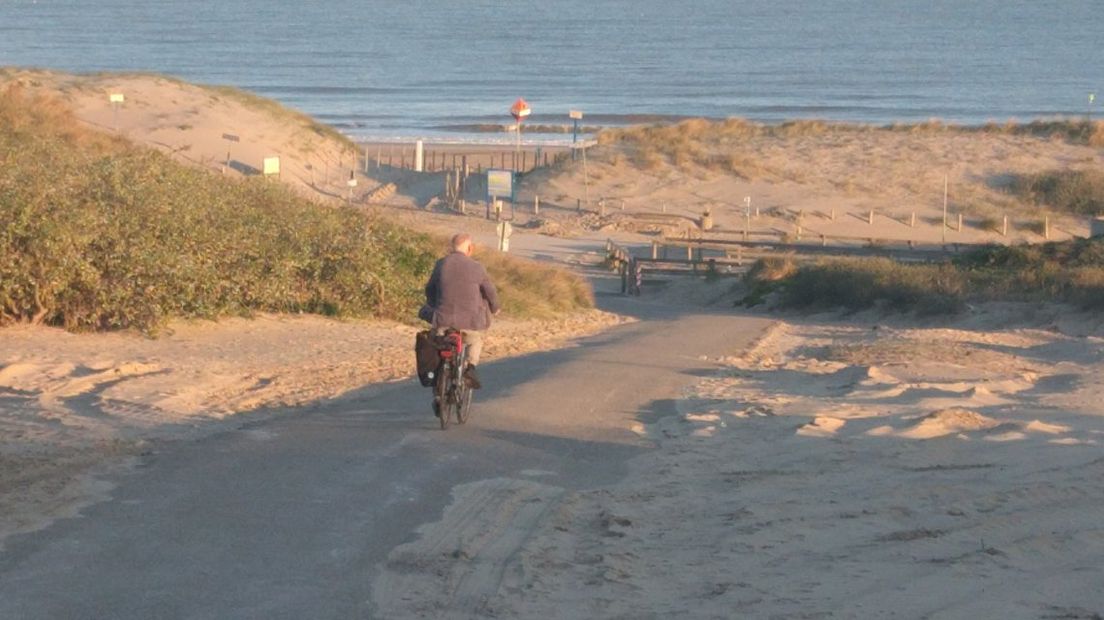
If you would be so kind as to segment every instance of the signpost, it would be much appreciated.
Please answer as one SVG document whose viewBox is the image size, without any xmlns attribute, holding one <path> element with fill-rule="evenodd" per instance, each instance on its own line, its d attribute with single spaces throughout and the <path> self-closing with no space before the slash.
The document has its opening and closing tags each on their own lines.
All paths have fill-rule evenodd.
<svg viewBox="0 0 1104 620">
<path fill-rule="evenodd" d="M 111 93 L 109 96 L 109 101 L 112 105 L 113 109 L 113 120 L 114 130 L 118 133 L 118 106 L 126 101 L 123 93 Z"/>
<path fill-rule="evenodd" d="M 569 110 L 569 116 L 573 121 L 572 159 L 576 160 L 576 151 L 575 144 L 577 143 L 577 139 L 579 126 L 579 122 L 583 117 L 583 112 L 578 110 Z"/>
<path fill-rule="evenodd" d="M 231 147 L 233 143 L 240 142 L 240 137 L 234 134 L 224 133 L 221 137 L 228 142 L 228 149 L 225 164 L 223 170 L 225 173 L 225 169 L 230 166 L 231 160 Z"/>
<path fill-rule="evenodd" d="M 347 202 L 351 203 L 352 201 L 353 193 L 358 184 L 358 180 L 356 178 L 354 170 L 350 170 L 350 174 L 347 183 L 349 190 Z"/>
<path fill-rule="evenodd" d="M 518 170 L 520 165 L 520 138 L 522 122 L 524 119 L 531 115 L 531 109 L 526 101 L 522 98 L 518 98 L 510 108 L 510 112 L 516 121 L 516 126 L 517 138 L 515 156 L 515 170 Z"/>
</svg>

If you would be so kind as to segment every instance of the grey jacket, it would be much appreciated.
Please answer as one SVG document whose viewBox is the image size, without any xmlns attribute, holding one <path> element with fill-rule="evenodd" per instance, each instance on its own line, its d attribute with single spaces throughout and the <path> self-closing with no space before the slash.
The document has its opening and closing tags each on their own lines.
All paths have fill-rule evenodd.
<svg viewBox="0 0 1104 620">
<path fill-rule="evenodd" d="M 453 252 L 437 262 L 425 289 L 427 304 L 434 309 L 433 322 L 434 327 L 449 327 L 462 330 L 482 331 L 490 327 L 492 314 L 500 309 L 496 290 L 485 269 L 481 264 L 460 252 Z"/>
</svg>

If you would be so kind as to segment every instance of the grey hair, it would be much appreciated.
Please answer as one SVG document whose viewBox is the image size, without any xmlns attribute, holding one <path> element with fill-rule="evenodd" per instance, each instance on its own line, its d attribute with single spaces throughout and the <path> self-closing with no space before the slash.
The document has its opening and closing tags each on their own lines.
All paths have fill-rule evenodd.
<svg viewBox="0 0 1104 620">
<path fill-rule="evenodd" d="M 467 243 L 472 242 L 472 236 L 468 233 L 461 232 L 463 233 L 458 233 L 453 236 L 451 242 L 453 250 L 459 250 Z"/>
</svg>

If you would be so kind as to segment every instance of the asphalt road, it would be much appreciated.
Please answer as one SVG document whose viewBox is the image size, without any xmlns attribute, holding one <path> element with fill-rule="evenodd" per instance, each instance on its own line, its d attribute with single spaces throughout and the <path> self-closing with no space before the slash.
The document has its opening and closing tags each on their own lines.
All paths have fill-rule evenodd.
<svg viewBox="0 0 1104 620">
<path fill-rule="evenodd" d="M 569 489 L 597 487 L 622 477 L 627 459 L 647 448 L 628 429 L 630 423 L 671 413 L 680 390 L 715 367 L 710 357 L 737 352 L 761 333 L 768 321 L 650 304 L 606 294 L 598 299 L 604 308 L 638 316 L 641 320 L 582 341 L 579 346 L 483 365 L 483 382 L 469 424 L 440 432 L 429 407 L 430 393 L 413 381 L 367 388 L 340 400 L 284 412 L 199 441 L 161 444 L 133 470 L 120 476 L 111 499 L 85 509 L 80 517 L 61 521 L 42 531 L 10 539 L 0 561 L 0 619 L 295 618 L 360 618 L 378 616 L 371 590 L 391 549 L 416 537 L 416 527 L 439 520 L 455 485 L 496 478 L 541 475 L 541 483 Z"/>
</svg>

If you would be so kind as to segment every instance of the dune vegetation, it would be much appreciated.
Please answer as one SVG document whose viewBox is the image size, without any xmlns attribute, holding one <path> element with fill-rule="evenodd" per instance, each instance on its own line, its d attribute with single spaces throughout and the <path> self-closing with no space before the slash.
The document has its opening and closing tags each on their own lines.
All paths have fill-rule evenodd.
<svg viewBox="0 0 1104 620">
<path fill-rule="evenodd" d="M 1056 211 L 1084 215 L 1097 216 L 1104 215 L 1104 171 L 1091 169 L 1089 170 L 1056 170 L 1020 176 L 1013 180 L 1011 189 L 1014 193 L 1035 204 L 1051 208 Z"/>
<path fill-rule="evenodd" d="M 696 118 L 675 123 L 643 125 L 603 130 L 596 138 L 601 146 L 618 147 L 616 157 L 624 157 L 636 167 L 646 171 L 656 171 L 666 166 L 687 170 L 697 167 L 709 171 L 734 175 L 748 179 L 770 176 L 773 167 L 747 148 L 750 142 L 761 139 L 770 139 L 793 142 L 809 138 L 839 139 L 880 133 L 913 135 L 994 134 L 1030 137 L 1095 147 L 1104 146 L 1104 121 L 1072 120 L 1033 121 L 1028 123 L 991 123 L 979 126 L 962 126 L 934 120 L 922 123 L 880 126 L 809 120 L 798 120 L 775 124 L 758 123 L 739 118 L 716 120 Z"/>
<path fill-rule="evenodd" d="M 264 311 L 412 320 L 422 300 L 422 287 L 443 247 L 441 241 L 351 208 L 322 205 L 304 199 L 283 186 L 260 179 L 233 180 L 179 164 L 163 154 L 83 127 L 60 99 L 28 94 L 14 85 L 0 93 L 0 269 L 0 325 L 24 322 L 54 325 L 77 331 L 131 328 L 153 333 L 173 317 L 215 317 Z M 573 291 L 587 288 L 578 278 L 544 267 L 495 258 L 489 262 L 493 277 L 502 279 L 504 303 L 508 311 L 542 315 L 593 306 L 588 294 L 563 295 L 557 305 L 537 304 L 548 281 Z"/>
<path fill-rule="evenodd" d="M 854 311 L 875 308 L 926 315 L 954 313 L 964 308 L 967 303 L 987 301 L 1049 301 L 1070 303 L 1085 309 L 1104 310 L 1104 237 L 1033 245 L 1011 246 L 988 246 L 969 252 L 954 260 L 936 264 L 903 264 L 886 258 L 826 260 L 804 265 L 796 265 L 784 259 L 762 262 L 751 269 L 746 279 L 751 291 L 744 303 L 757 303 L 775 291 L 779 307 L 799 309 L 824 309 L 841 308 Z"/>
</svg>

